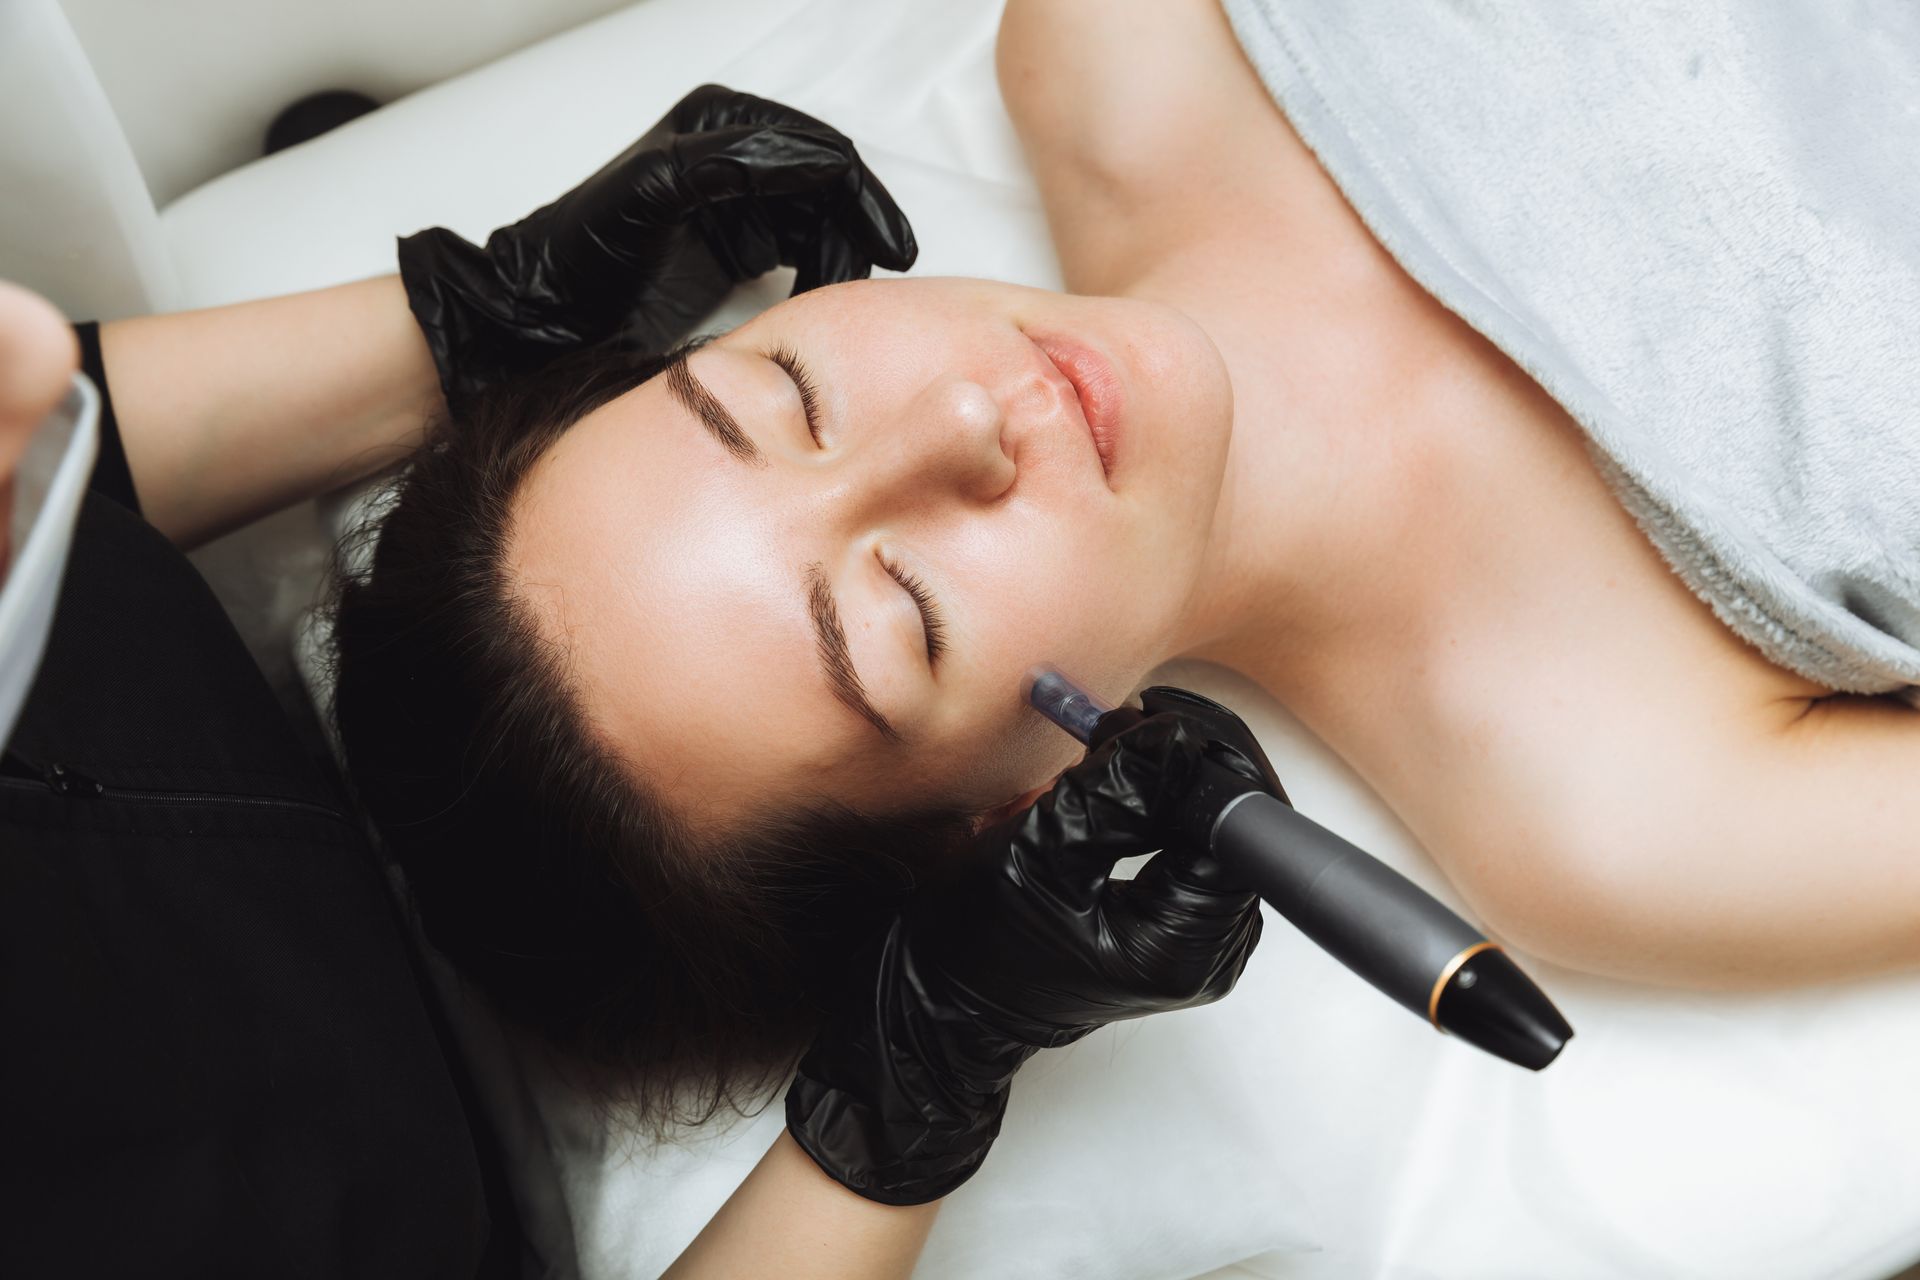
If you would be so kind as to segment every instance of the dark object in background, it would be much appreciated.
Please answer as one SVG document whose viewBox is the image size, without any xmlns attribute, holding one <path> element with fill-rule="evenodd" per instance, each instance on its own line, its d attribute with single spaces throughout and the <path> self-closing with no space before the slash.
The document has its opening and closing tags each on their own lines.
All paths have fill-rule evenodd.
<svg viewBox="0 0 1920 1280">
<path fill-rule="evenodd" d="M 310 95 L 286 107 L 270 124 L 266 133 L 263 154 L 270 155 L 307 141 L 376 109 L 380 104 L 366 95 L 351 90 L 329 90 Z"/>
<path fill-rule="evenodd" d="M 0 768 L 0 1277 L 171 1280 L 266 1276 L 291 1280 L 498 1280 L 569 1272 L 529 1253 L 496 1134 L 416 965 L 382 865 L 325 761 L 308 758 L 226 614 L 186 558 L 140 517 L 94 324 L 76 326 L 85 371 L 101 391 L 100 455 L 81 514 L 46 656 Z"/>
</svg>

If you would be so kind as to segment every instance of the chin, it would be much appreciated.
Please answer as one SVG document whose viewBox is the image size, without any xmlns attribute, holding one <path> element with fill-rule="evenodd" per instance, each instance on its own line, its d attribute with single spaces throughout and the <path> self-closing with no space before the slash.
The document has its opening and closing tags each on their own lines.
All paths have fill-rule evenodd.
<svg viewBox="0 0 1920 1280">
<path fill-rule="evenodd" d="M 1202 507 L 1209 521 L 1223 481 L 1234 428 L 1234 405 L 1231 381 L 1225 364 L 1210 338 L 1182 314 L 1168 308 L 1174 331 L 1151 334 L 1152 341 L 1128 342 L 1129 391 L 1146 390 L 1132 418 L 1135 465 L 1164 478 L 1170 493 Z"/>
</svg>

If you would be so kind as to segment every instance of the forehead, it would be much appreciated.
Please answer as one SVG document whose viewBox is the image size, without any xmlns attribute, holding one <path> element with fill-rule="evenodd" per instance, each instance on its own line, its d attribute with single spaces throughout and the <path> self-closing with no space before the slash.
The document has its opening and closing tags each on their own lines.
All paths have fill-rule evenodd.
<svg viewBox="0 0 1920 1280">
<path fill-rule="evenodd" d="M 594 726 L 677 804 L 698 812 L 704 797 L 790 794 L 796 782 L 843 761 L 856 749 L 859 727 L 834 701 L 819 672 L 802 583 L 801 542 L 764 493 L 765 473 L 735 460 L 673 400 L 658 377 L 589 414 L 564 434 L 532 470 L 516 500 L 508 562 L 520 590 L 563 651 Z"/>
</svg>

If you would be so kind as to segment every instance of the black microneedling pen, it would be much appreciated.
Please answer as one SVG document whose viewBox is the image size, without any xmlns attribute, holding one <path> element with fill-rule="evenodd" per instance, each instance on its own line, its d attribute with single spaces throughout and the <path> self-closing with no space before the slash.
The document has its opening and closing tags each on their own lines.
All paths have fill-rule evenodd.
<svg viewBox="0 0 1920 1280">
<path fill-rule="evenodd" d="M 1211 855 L 1314 942 L 1403 1006 L 1429 1020 L 1436 1027 L 1501 1058 L 1536 1071 L 1551 1063 L 1574 1033 L 1557 1009 L 1499 946 L 1406 877 L 1231 770 L 1211 765 L 1188 799 L 1194 828 L 1207 831 Z M 1029 673 L 1025 699 L 1036 709 L 1085 745 L 1101 719 L 1110 709 L 1050 667 Z"/>
</svg>

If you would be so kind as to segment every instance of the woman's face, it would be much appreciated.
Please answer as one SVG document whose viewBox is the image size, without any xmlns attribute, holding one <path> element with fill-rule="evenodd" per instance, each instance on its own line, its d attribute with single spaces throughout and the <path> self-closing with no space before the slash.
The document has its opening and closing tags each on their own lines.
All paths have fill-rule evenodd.
<svg viewBox="0 0 1920 1280">
<path fill-rule="evenodd" d="M 989 811 L 1051 781 L 1082 749 L 1023 704 L 1020 678 L 1035 663 L 1051 662 L 1099 695 L 1117 701 L 1172 650 L 1212 526 L 1233 419 L 1227 373 L 1211 341 L 1178 310 L 1130 299 L 1087 298 L 970 279 L 852 281 L 792 298 L 691 354 L 681 375 L 661 375 L 584 417 L 538 462 L 516 500 L 509 559 L 518 586 L 563 648 L 595 728 L 683 814 L 721 824 L 744 810 L 824 798 L 885 814 L 931 805 Z M 1113 419 L 1110 475 L 1087 424 L 1077 380 L 1096 419 Z M 814 433 L 784 352 L 796 357 L 816 391 Z M 916 596 L 900 579 L 915 583 L 939 630 L 933 645 Z"/>
</svg>

